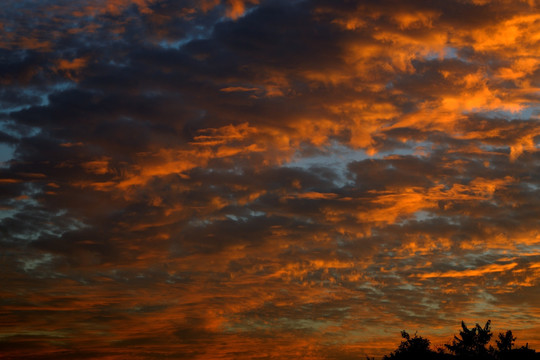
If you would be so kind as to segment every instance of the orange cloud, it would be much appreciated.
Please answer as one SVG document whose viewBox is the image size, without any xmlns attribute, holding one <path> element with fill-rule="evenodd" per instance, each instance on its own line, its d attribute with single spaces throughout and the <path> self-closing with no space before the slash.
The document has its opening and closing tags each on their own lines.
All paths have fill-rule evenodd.
<svg viewBox="0 0 540 360">
<path fill-rule="evenodd" d="M 246 4 L 258 4 L 260 0 L 227 0 L 227 16 L 233 19 L 237 19 L 238 18 L 244 14 L 246 8 Z"/>
<path fill-rule="evenodd" d="M 110 171 L 109 166 L 110 158 L 102 158 L 104 159 L 90 161 L 82 163 L 81 165 L 85 170 L 87 172 L 100 175 L 106 174 Z"/>
<path fill-rule="evenodd" d="M 494 317 L 500 326 L 513 325 L 510 313 L 530 320 L 519 329 L 532 347 L 540 341 L 525 330 L 537 328 L 538 309 L 532 303 L 540 276 L 537 190 L 538 94 L 538 14 L 533 2 L 475 0 L 443 3 L 328 2 L 232 0 L 220 1 L 95 0 L 25 9 L 23 21 L 3 23 L 6 65 L 0 69 L 5 87 L 0 94 L 3 109 L 0 140 L 16 150 L 1 168 L 0 248 L 8 253 L 1 292 L 7 328 L 0 336 L 13 350 L 6 357 L 64 356 L 120 359 L 136 356 L 205 359 L 291 358 L 318 359 L 381 356 L 398 346 L 400 330 L 425 329 L 427 337 L 447 342 L 461 318 L 474 323 L 476 317 Z"/>
<path fill-rule="evenodd" d="M 511 263 L 509 264 L 495 264 L 487 265 L 483 267 L 475 269 L 471 269 L 460 271 L 449 271 L 441 273 L 428 273 L 416 275 L 418 277 L 422 279 L 422 280 L 432 278 L 451 277 L 449 278 L 469 277 L 473 277 L 482 276 L 486 274 L 493 273 L 504 272 L 510 270 L 514 268 L 519 264 L 515 263 Z"/>
</svg>

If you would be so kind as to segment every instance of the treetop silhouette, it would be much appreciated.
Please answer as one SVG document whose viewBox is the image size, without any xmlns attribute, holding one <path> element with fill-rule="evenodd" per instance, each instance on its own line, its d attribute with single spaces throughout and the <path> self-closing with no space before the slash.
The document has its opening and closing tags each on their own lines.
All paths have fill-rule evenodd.
<svg viewBox="0 0 540 360">
<path fill-rule="evenodd" d="M 478 323 L 473 329 L 468 329 L 463 320 L 461 323 L 462 330 L 460 332 L 460 339 L 455 335 L 452 344 L 445 344 L 445 347 L 453 353 L 463 358 L 470 358 L 481 359 L 486 358 L 488 352 L 487 345 L 491 339 L 492 335 L 490 328 L 491 324 L 491 320 L 488 320 L 483 328 Z"/>
<path fill-rule="evenodd" d="M 463 321 L 461 323 L 461 329 L 458 336 L 455 335 L 450 344 L 444 344 L 444 347 L 438 348 L 436 352 L 430 348 L 431 343 L 429 339 L 419 336 L 415 333 L 412 337 L 409 333 L 404 330 L 401 332 L 402 340 L 396 351 L 384 356 L 383 360 L 427 360 L 431 359 L 440 360 L 467 360 L 471 359 L 488 360 L 540 360 L 540 354 L 534 350 L 529 348 L 528 344 L 517 349 L 513 348 L 516 339 L 510 329 L 504 333 L 499 333 L 496 341 L 496 348 L 488 344 L 493 336 L 491 329 L 491 322 L 489 319 L 483 327 L 478 324 L 469 329 Z"/>
</svg>

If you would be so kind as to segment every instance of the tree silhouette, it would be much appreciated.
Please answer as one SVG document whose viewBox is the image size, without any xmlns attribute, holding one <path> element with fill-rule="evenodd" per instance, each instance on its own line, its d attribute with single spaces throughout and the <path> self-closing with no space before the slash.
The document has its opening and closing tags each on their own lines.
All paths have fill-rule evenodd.
<svg viewBox="0 0 540 360">
<path fill-rule="evenodd" d="M 430 350 L 430 340 L 422 337 L 415 334 L 412 338 L 404 329 L 401 333 L 402 338 L 404 339 L 400 344 L 397 350 L 389 355 L 384 357 L 385 360 L 394 360 L 417 359 L 431 359 L 435 353 Z"/>
<path fill-rule="evenodd" d="M 498 336 L 498 338 L 496 341 L 497 347 L 499 352 L 507 352 L 511 351 L 512 348 L 516 339 L 513 335 L 511 330 L 509 330 L 503 335 L 501 332 Z"/>
<path fill-rule="evenodd" d="M 462 329 L 460 332 L 460 339 L 455 335 L 452 344 L 445 344 L 446 348 L 459 357 L 467 359 L 468 358 L 481 359 L 488 358 L 488 350 L 486 346 L 489 342 L 493 334 L 492 335 L 490 328 L 491 322 L 489 319 L 483 329 L 478 323 L 473 329 L 468 329 L 463 320 L 461 323 Z"/>
<path fill-rule="evenodd" d="M 461 325 L 461 329 L 458 336 L 454 336 L 451 344 L 445 344 L 443 348 L 438 348 L 438 352 L 430 349 L 431 343 L 429 339 L 419 336 L 415 333 L 412 337 L 404 329 L 401 333 L 402 341 L 396 350 L 383 358 L 385 360 L 466 360 L 470 359 L 489 360 L 540 360 L 540 354 L 526 345 L 519 348 L 513 348 L 516 339 L 510 329 L 504 333 L 499 333 L 496 342 L 496 349 L 491 346 L 487 347 L 493 335 L 490 328 L 492 322 L 488 320 L 483 328 L 478 324 L 473 328 L 469 329 L 462 320 Z M 446 352 L 446 348 L 451 353 Z"/>
</svg>

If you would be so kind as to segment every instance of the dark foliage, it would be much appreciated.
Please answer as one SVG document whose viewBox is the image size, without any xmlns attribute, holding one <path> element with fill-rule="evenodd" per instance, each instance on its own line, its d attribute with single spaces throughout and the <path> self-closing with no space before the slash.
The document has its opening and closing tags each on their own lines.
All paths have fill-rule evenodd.
<svg viewBox="0 0 540 360">
<path fill-rule="evenodd" d="M 504 334 L 500 333 L 497 340 L 496 341 L 498 351 L 502 353 L 511 351 L 513 346 L 516 339 L 513 335 L 511 330 L 509 330 Z"/>
<path fill-rule="evenodd" d="M 492 335 L 490 328 L 491 323 L 489 319 L 483 329 L 478 323 L 473 329 L 468 329 L 463 320 L 461 323 L 462 330 L 460 332 L 460 337 L 455 336 L 451 344 L 446 344 L 445 347 L 452 353 L 463 359 L 486 359 L 490 358 L 487 345 L 491 339 Z"/>
<path fill-rule="evenodd" d="M 403 340 L 396 351 L 387 356 L 384 357 L 385 360 L 389 360 L 422 359 L 428 359 L 433 358 L 434 352 L 430 350 L 430 341 L 426 338 L 421 337 L 416 334 L 412 338 L 406 331 L 402 331 L 401 333 Z"/>
<path fill-rule="evenodd" d="M 498 334 L 496 341 L 496 349 L 489 344 L 493 334 L 491 331 L 491 321 L 488 320 L 484 327 L 477 324 L 473 328 L 469 329 L 462 320 L 459 336 L 455 336 L 450 344 L 445 344 L 444 347 L 435 351 L 430 348 L 431 343 L 429 339 L 419 336 L 416 334 L 412 337 L 405 331 L 401 331 L 402 340 L 396 351 L 384 356 L 384 360 L 410 360 L 414 359 L 423 360 L 468 360 L 472 359 L 487 360 L 540 360 L 540 354 L 534 350 L 529 348 L 528 344 L 517 349 L 513 348 L 516 337 L 514 337 L 511 330 Z"/>
</svg>

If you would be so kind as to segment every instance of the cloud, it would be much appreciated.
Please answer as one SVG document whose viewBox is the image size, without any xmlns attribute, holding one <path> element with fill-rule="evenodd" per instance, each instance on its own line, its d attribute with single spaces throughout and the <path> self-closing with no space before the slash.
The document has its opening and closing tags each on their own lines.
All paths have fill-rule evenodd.
<svg viewBox="0 0 540 360">
<path fill-rule="evenodd" d="M 515 330 L 520 340 L 536 347 L 538 279 L 539 139 L 537 12 L 532 2 L 498 1 L 404 2 L 384 1 L 140 1 L 8 2 L 1 17 L 0 64 L 0 140 L 15 151 L 0 167 L 0 241 L 6 273 L 0 297 L 8 330 L 0 332 L 1 343 L 11 357 L 64 358 L 99 357 L 123 358 L 127 356 L 230 359 L 288 357 L 327 359 L 383 355 L 395 347 L 402 328 L 421 329 L 422 335 L 448 341 L 461 319 L 472 323 L 492 319 L 497 327 Z"/>
<path fill-rule="evenodd" d="M 488 265 L 478 269 L 471 269 L 460 271 L 450 271 L 443 273 L 431 273 L 421 274 L 420 277 L 422 279 L 427 279 L 435 277 L 453 277 L 451 278 L 460 277 L 471 277 L 482 276 L 486 274 L 500 272 L 510 270 L 517 266 L 517 263 L 512 263 L 508 264 L 496 264 Z"/>
</svg>

